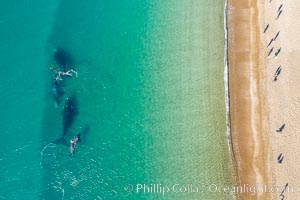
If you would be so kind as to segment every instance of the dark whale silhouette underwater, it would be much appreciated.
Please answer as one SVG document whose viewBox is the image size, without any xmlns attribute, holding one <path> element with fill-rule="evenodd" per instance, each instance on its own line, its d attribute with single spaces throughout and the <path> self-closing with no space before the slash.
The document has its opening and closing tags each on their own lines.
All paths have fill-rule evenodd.
<svg viewBox="0 0 300 200">
<path fill-rule="evenodd" d="M 72 126 L 78 114 L 78 105 L 77 96 L 74 94 L 70 95 L 72 96 L 66 98 L 64 104 L 61 114 L 62 114 L 62 137 L 57 140 L 53 142 L 56 143 L 61 143 L 67 145 L 69 145 L 67 141 L 66 142 L 65 137 L 69 130 Z M 56 48 L 53 55 L 53 60 L 58 68 L 59 68 L 58 71 L 68 72 L 67 71 L 70 67 L 72 67 L 74 62 L 72 57 L 67 51 L 62 48 Z M 56 79 L 54 76 L 51 87 L 51 94 L 52 100 L 53 100 L 56 107 L 60 104 L 65 93 L 64 87 L 66 83 L 64 79 Z M 87 126 L 83 128 L 82 133 L 84 133 L 88 132 L 89 128 L 89 126 Z"/>
<path fill-rule="evenodd" d="M 55 107 L 58 107 L 58 104 L 59 106 L 62 100 L 62 98 L 64 94 L 64 83 L 61 81 L 53 80 L 51 87 L 50 93 L 51 95 L 51 97 L 55 105 Z"/>
<path fill-rule="evenodd" d="M 65 136 L 67 132 L 74 122 L 76 117 L 77 117 L 78 113 L 78 104 L 77 99 L 75 95 L 71 95 L 73 96 L 66 98 L 64 107 L 62 112 L 63 122 L 63 136 Z"/>
<path fill-rule="evenodd" d="M 63 131 L 61 138 L 58 139 L 53 142 L 56 143 L 60 143 L 64 144 L 68 146 L 69 145 L 67 141 L 66 142 L 65 137 L 68 131 L 73 124 L 78 114 L 78 104 L 77 99 L 75 95 L 71 95 L 73 96 L 66 98 L 65 103 L 65 104 L 61 113 L 62 113 L 62 123 Z"/>
<path fill-rule="evenodd" d="M 59 47 L 54 49 L 53 58 L 54 64 L 55 62 L 59 69 L 60 70 L 62 70 L 64 72 L 66 72 L 73 64 L 74 63 L 71 54 L 62 48 Z M 64 95 L 64 91 L 65 81 L 63 80 L 56 80 L 54 76 L 54 78 L 52 82 L 50 91 L 51 97 L 54 103 L 55 107 L 57 107 L 61 102 Z"/>
<path fill-rule="evenodd" d="M 74 62 L 72 57 L 71 54 L 67 52 L 67 51 L 62 48 L 59 48 L 59 47 L 55 49 L 53 56 L 53 58 L 55 62 L 59 67 L 60 68 L 64 71 L 65 71 L 69 68 L 67 67 L 73 66 Z"/>
</svg>

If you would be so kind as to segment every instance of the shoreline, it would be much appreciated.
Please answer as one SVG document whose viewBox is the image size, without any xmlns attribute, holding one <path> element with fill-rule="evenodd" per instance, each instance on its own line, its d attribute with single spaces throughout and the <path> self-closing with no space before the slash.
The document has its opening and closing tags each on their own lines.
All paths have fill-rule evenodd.
<svg viewBox="0 0 300 200">
<path fill-rule="evenodd" d="M 264 128 L 263 123 L 264 109 L 261 94 L 261 87 L 262 73 L 260 68 L 261 64 L 260 52 L 261 48 L 260 33 L 258 21 L 258 6 L 256 2 L 246 1 L 242 2 L 238 0 L 229 0 L 228 5 L 228 53 L 230 98 L 230 120 L 233 151 L 238 179 L 240 185 L 246 184 L 255 186 L 258 185 L 269 185 L 269 179 L 266 160 L 267 153 L 266 149 L 266 139 L 263 133 Z M 242 199 L 269 199 L 269 193 L 257 193 L 253 195 L 245 193 L 241 195 Z"/>
<path fill-rule="evenodd" d="M 224 34 L 225 38 L 224 47 L 224 81 L 225 99 L 226 119 L 226 134 L 228 147 L 230 155 L 230 161 L 233 168 L 232 177 L 233 180 L 236 185 L 238 182 L 237 169 L 237 165 L 232 141 L 231 130 L 230 109 L 230 96 L 229 77 L 229 73 L 228 44 L 228 0 L 225 0 L 224 11 Z M 232 199 L 237 199 L 239 196 L 239 194 L 231 194 Z"/>
<path fill-rule="evenodd" d="M 225 97 L 226 117 L 226 133 L 228 145 L 228 147 L 230 154 L 232 164 L 235 170 L 236 166 L 235 161 L 232 142 L 231 133 L 230 122 L 231 124 L 230 117 L 230 99 L 229 80 L 229 73 L 228 54 L 228 22 L 227 18 L 228 12 L 228 0 L 225 0 L 224 13 L 224 33 L 225 37 L 224 52 L 224 83 Z"/>
</svg>

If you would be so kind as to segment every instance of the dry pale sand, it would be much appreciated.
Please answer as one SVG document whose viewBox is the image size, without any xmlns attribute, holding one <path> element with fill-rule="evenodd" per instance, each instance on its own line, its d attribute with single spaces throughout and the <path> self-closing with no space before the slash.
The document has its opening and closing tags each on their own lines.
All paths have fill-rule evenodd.
<svg viewBox="0 0 300 200">
<path fill-rule="evenodd" d="M 257 0 L 229 0 L 228 5 L 228 45 L 229 67 L 230 108 L 231 131 L 233 147 L 237 168 L 240 186 L 260 186 L 269 185 L 269 178 L 267 147 L 267 139 L 263 121 L 265 111 L 263 106 L 262 85 L 264 77 L 263 65 L 261 59 L 262 44 L 260 38 L 260 29 L 258 21 L 259 14 Z M 241 194 L 241 199 L 270 199 L 271 195 L 267 192 L 259 192 L 253 193 L 249 192 L 245 192 Z"/>
<path fill-rule="evenodd" d="M 241 185 L 246 184 L 252 185 L 265 184 L 268 188 L 267 192 L 262 192 L 251 195 L 247 193 L 242 194 L 242 199 L 282 199 L 281 194 L 287 199 L 300 199 L 300 125 L 299 121 L 300 117 L 300 17 L 300 2 L 296 0 L 271 0 L 260 1 L 254 0 L 229 0 L 228 16 L 229 62 L 230 94 L 231 130 L 233 146 L 239 179 Z M 273 81 L 275 71 L 279 66 L 283 67 L 277 81 Z M 284 157 L 282 164 L 277 163 L 277 158 L 281 152 Z M 286 126 L 282 133 L 275 132 L 284 122 Z M 276 20 L 278 9 L 282 3 L 282 15 Z M 276 40 L 267 48 L 268 43 L 280 31 Z M 275 53 L 280 47 L 281 51 L 276 59 Z M 264 35 L 263 30 L 269 23 L 269 28 Z M 273 46 L 273 51 L 268 58 L 268 53 Z M 283 188 L 288 183 L 288 187 L 283 193 Z"/>
<path fill-rule="evenodd" d="M 259 10 L 260 16 L 259 25 L 262 31 L 267 24 L 271 24 L 265 35 L 259 34 L 263 45 L 262 50 L 261 66 L 264 71 L 263 90 L 264 107 L 266 111 L 264 122 L 264 126 L 269 139 L 269 164 L 271 171 L 270 180 L 273 186 L 283 187 L 288 183 L 290 188 L 284 194 L 287 199 L 300 199 L 300 16 L 300 4 L 299 0 L 273 0 L 271 3 L 264 1 L 259 4 Z M 266 48 L 269 42 L 276 34 L 280 31 L 278 38 L 272 43 L 271 47 L 274 47 L 274 51 L 281 48 L 281 52 L 276 60 L 274 53 L 268 58 L 267 55 L 270 48 Z M 276 82 L 272 82 L 276 68 L 281 65 L 282 71 Z M 272 193 L 272 199 L 280 199 L 281 189 L 278 192 Z M 280 127 L 285 122 L 286 126 L 282 133 L 277 133 L 276 129 Z M 277 158 L 281 152 L 284 157 L 282 164 L 277 163 Z M 282 3 L 282 13 L 277 21 L 276 18 L 278 14 L 277 10 Z"/>
</svg>

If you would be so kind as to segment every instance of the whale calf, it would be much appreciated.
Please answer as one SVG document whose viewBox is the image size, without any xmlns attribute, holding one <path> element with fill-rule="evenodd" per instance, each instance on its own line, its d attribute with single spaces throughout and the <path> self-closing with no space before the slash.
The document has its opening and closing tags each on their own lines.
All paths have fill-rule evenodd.
<svg viewBox="0 0 300 200">
<path fill-rule="evenodd" d="M 66 98 L 64 107 L 62 112 L 63 118 L 63 136 L 65 136 L 65 135 L 74 122 L 76 117 L 78 114 L 78 106 L 77 99 L 75 95 L 71 95 L 73 96 Z"/>
<path fill-rule="evenodd" d="M 51 96 L 52 99 L 55 105 L 56 108 L 59 104 L 60 105 L 62 98 L 64 94 L 64 91 L 63 82 L 55 80 L 52 83 L 50 92 Z"/>
</svg>

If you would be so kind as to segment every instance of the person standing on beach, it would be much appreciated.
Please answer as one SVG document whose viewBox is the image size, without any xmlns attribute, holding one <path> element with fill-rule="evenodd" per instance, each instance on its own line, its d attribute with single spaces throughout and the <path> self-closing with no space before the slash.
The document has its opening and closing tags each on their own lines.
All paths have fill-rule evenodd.
<svg viewBox="0 0 300 200">
<path fill-rule="evenodd" d="M 277 57 L 281 51 L 281 46 L 275 53 L 275 58 L 277 58 Z"/>
<path fill-rule="evenodd" d="M 273 52 L 274 48 L 275 47 L 272 47 L 268 54 L 268 58 L 272 52 Z"/>
<path fill-rule="evenodd" d="M 281 152 L 277 159 L 277 161 L 280 165 L 281 164 L 284 158 L 284 155 L 283 157 Z"/>
<path fill-rule="evenodd" d="M 275 42 L 280 33 L 280 31 L 278 31 L 274 38 L 274 40 Z"/>
<path fill-rule="evenodd" d="M 280 12 L 282 8 L 283 4 L 281 4 L 278 9 L 277 12 Z"/>
<path fill-rule="evenodd" d="M 263 32 L 264 33 L 268 30 L 269 26 L 269 24 L 267 24 Z"/>
<path fill-rule="evenodd" d="M 268 49 L 274 40 L 274 38 L 272 38 L 269 43 L 267 47 Z"/>
<path fill-rule="evenodd" d="M 285 122 L 280 128 L 275 131 L 277 132 L 282 132 L 285 127 Z"/>
<path fill-rule="evenodd" d="M 274 80 L 272 81 L 277 81 L 277 77 L 280 75 L 281 71 L 281 66 L 279 66 L 276 71 L 274 75 Z"/>
<path fill-rule="evenodd" d="M 283 10 L 280 10 L 280 11 L 277 16 L 276 20 L 278 20 L 280 16 L 281 15 Z"/>
</svg>

